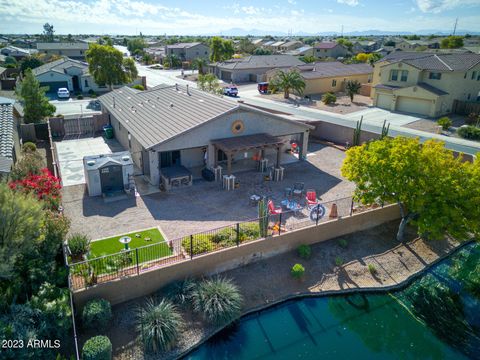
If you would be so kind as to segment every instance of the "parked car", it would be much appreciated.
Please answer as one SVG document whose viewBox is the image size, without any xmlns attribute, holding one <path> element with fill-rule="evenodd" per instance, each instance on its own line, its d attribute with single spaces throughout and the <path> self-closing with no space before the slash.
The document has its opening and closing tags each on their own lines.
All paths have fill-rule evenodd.
<svg viewBox="0 0 480 360">
<path fill-rule="evenodd" d="M 160 64 L 156 64 L 149 66 L 149 68 L 157 70 L 159 70 L 163 69 L 163 66 Z"/>
<path fill-rule="evenodd" d="M 262 82 L 257 84 L 259 85 L 257 86 L 259 93 L 263 94 L 267 94 L 268 92 L 268 82 Z"/>
<path fill-rule="evenodd" d="M 223 93 L 224 95 L 231 96 L 235 97 L 238 96 L 238 88 L 234 85 L 229 85 L 225 87 L 224 86 Z"/>
<path fill-rule="evenodd" d="M 66 88 L 60 88 L 57 90 L 57 94 L 58 98 L 68 98 L 70 97 L 70 93 L 68 89 Z"/>
</svg>

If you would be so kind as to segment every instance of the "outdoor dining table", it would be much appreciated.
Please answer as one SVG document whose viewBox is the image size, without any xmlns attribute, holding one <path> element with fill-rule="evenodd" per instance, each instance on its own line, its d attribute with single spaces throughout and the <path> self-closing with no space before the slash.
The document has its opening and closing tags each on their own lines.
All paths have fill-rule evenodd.
<svg viewBox="0 0 480 360">
<path fill-rule="evenodd" d="M 295 212 L 296 215 L 299 212 L 297 211 L 303 210 L 304 206 L 303 206 L 299 203 L 298 202 L 293 200 L 286 199 L 281 201 L 281 205 L 287 209 Z"/>
</svg>

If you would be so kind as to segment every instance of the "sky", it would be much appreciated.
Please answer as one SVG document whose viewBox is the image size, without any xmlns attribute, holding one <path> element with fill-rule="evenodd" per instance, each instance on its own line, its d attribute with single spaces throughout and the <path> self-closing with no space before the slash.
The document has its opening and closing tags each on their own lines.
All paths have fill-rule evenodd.
<svg viewBox="0 0 480 360">
<path fill-rule="evenodd" d="M 0 33 L 41 33 L 45 22 L 53 24 L 57 34 L 147 34 L 155 35 L 170 34 L 220 34 L 230 29 L 236 28 L 248 31 L 254 29 L 269 32 L 315 33 L 332 31 L 340 33 L 343 24 L 344 32 L 374 30 L 409 32 L 430 29 L 449 32 L 458 16 L 458 28 L 472 32 L 480 32 L 480 0 L 317 0 L 313 1 L 289 0 L 236 1 L 232 0 L 217 1 L 211 0 L 180 1 L 172 0 L 0 0 Z"/>
</svg>

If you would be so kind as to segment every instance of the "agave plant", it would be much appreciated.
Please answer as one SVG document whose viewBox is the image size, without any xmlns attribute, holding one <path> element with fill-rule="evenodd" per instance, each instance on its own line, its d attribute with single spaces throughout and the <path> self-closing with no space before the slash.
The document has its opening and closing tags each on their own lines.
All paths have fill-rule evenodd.
<svg viewBox="0 0 480 360">
<path fill-rule="evenodd" d="M 147 352 L 157 353 L 160 351 L 167 351 L 174 346 L 180 334 L 181 330 L 184 326 L 184 321 L 177 309 L 170 301 L 163 299 L 159 302 L 154 298 L 150 296 L 146 301 L 144 306 L 138 309 L 137 316 L 137 329 L 141 334 L 144 345 Z"/>
<path fill-rule="evenodd" d="M 202 314 L 205 320 L 209 321 L 218 325 L 225 324 L 237 318 L 240 314 L 243 300 L 238 288 L 230 279 L 219 277 L 203 280 L 195 289 L 192 294 L 193 307 L 194 311 Z"/>
<path fill-rule="evenodd" d="M 175 304 L 182 306 L 186 305 L 191 298 L 193 292 L 196 286 L 195 280 L 188 278 L 187 279 L 180 281 L 175 282 L 167 286 L 165 290 L 168 298 Z"/>
</svg>

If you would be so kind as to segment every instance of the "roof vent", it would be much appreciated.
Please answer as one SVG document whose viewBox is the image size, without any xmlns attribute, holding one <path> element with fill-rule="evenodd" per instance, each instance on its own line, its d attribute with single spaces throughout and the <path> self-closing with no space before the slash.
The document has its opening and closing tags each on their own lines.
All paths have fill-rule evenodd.
<svg viewBox="0 0 480 360">
<path fill-rule="evenodd" d="M 179 90 L 178 85 L 176 82 L 175 85 L 176 91 L 178 91 Z"/>
<path fill-rule="evenodd" d="M 189 86 L 187 83 L 186 88 L 186 93 L 190 96 L 191 95 L 189 90 Z"/>
<path fill-rule="evenodd" d="M 96 162 L 93 160 L 88 160 L 87 163 L 88 166 L 92 166 L 95 165 Z"/>
<path fill-rule="evenodd" d="M 122 159 L 124 161 L 129 161 L 130 159 L 130 157 L 128 156 L 123 156 Z"/>
<path fill-rule="evenodd" d="M 171 102 L 170 105 L 171 108 L 175 105 Z"/>
</svg>

